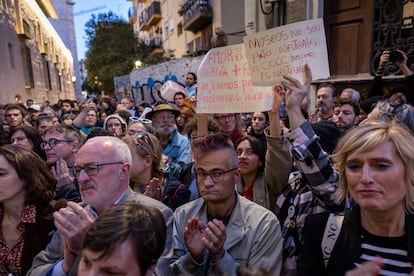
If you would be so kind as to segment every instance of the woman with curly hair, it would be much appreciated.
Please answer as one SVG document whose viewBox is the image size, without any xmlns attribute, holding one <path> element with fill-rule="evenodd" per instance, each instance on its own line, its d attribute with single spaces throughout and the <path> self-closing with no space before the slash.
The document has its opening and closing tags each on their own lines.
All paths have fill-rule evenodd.
<svg viewBox="0 0 414 276">
<path fill-rule="evenodd" d="M 0 147 L 0 217 L 1 221 L 0 236 L 0 275 L 25 275 L 31 266 L 32 261 L 35 255 L 40 251 L 45 248 L 49 241 L 51 231 L 55 231 L 55 227 L 51 215 L 55 207 L 51 205 L 55 194 L 55 185 L 56 181 L 45 162 L 37 155 L 31 151 L 15 145 L 4 145 Z"/>
</svg>

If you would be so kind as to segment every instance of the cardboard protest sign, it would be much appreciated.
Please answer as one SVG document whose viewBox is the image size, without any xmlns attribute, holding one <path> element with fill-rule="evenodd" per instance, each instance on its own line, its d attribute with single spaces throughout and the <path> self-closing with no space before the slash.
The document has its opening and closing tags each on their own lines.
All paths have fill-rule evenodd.
<svg viewBox="0 0 414 276">
<path fill-rule="evenodd" d="M 250 72 L 243 44 L 238 44 L 224 47 L 214 48 L 208 52 L 201 63 L 197 74 L 198 78 L 198 87 L 196 113 L 233 113 L 263 111 L 270 110 L 273 104 L 273 94 L 272 87 L 253 87 L 251 79 Z"/>
<path fill-rule="evenodd" d="M 280 82 L 283 74 L 291 75 L 298 79 L 302 79 L 302 71 L 303 67 L 306 63 L 310 66 L 314 80 L 319 79 L 326 78 L 330 76 L 328 57 L 324 27 L 322 19 L 314 19 L 281 26 L 244 37 L 244 43 L 247 58 L 251 72 L 252 81 L 253 85 L 274 85 Z"/>
</svg>

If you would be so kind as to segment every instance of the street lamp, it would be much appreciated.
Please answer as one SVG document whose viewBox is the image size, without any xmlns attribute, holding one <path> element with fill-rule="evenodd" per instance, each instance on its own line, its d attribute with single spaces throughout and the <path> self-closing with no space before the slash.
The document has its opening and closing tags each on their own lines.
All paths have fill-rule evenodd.
<svg viewBox="0 0 414 276">
<path fill-rule="evenodd" d="M 142 66 L 142 62 L 140 60 L 136 60 L 135 63 L 135 68 L 138 69 Z"/>
</svg>

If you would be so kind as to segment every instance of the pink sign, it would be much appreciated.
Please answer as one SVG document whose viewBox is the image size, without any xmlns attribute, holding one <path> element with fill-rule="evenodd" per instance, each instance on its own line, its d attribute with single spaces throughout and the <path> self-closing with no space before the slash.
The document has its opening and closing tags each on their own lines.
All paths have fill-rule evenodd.
<svg viewBox="0 0 414 276">
<path fill-rule="evenodd" d="M 272 87 L 256 87 L 252 85 L 251 74 L 247 60 L 243 44 L 229 46 L 216 48 L 212 49 L 207 53 L 199 67 L 197 75 L 198 77 L 198 85 L 197 104 L 196 109 L 197 113 L 233 113 L 263 111 L 270 110 L 273 103 L 273 94 Z"/>
</svg>

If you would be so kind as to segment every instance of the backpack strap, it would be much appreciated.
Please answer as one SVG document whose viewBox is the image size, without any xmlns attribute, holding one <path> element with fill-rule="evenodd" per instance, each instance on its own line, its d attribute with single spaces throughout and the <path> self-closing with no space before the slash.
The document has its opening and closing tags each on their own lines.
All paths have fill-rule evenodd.
<svg viewBox="0 0 414 276">
<path fill-rule="evenodd" d="M 323 260 L 326 268 L 328 264 L 329 260 L 337 239 L 341 231 L 342 226 L 344 218 L 344 215 L 338 215 L 331 213 L 328 218 L 327 224 L 326 224 L 322 242 L 321 245 L 322 252 L 323 256 Z"/>
</svg>

